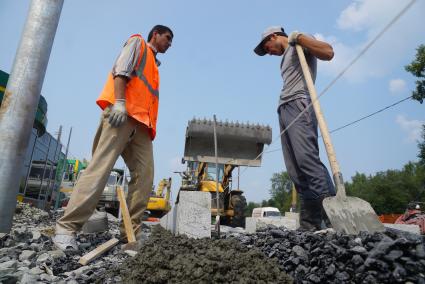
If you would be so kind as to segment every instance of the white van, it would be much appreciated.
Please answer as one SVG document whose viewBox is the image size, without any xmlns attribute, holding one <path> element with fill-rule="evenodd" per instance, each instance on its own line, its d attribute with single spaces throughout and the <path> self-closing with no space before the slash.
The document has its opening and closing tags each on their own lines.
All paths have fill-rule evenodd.
<svg viewBox="0 0 425 284">
<path fill-rule="evenodd" d="M 261 207 L 259 208 L 254 208 L 252 212 L 252 217 L 255 218 L 277 218 L 281 217 L 281 213 L 280 212 L 277 208 L 273 207 Z"/>
<path fill-rule="evenodd" d="M 117 217 L 119 210 L 119 201 L 117 195 L 117 188 L 123 185 L 123 180 L 124 170 L 114 168 L 110 173 L 107 182 L 98 202 L 98 206 L 105 207 L 107 211 Z M 124 192 L 127 192 L 128 188 L 128 182 L 126 176 L 126 181 L 124 187 Z M 84 171 L 85 170 L 81 170 L 77 177 L 77 182 Z"/>
</svg>

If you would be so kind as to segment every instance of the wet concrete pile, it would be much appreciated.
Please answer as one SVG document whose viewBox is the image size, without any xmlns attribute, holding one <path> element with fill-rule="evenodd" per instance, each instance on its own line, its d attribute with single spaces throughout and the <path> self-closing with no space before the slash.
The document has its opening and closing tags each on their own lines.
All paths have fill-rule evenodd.
<svg viewBox="0 0 425 284">
<path fill-rule="evenodd" d="M 389 229 L 384 233 L 378 233 L 372 234 L 362 233 L 357 236 L 351 236 L 337 233 L 317 234 L 307 232 L 289 231 L 283 228 L 269 227 L 251 235 L 238 235 L 230 237 L 239 241 L 248 248 L 258 248 L 267 256 L 278 261 L 281 266 L 289 275 L 293 277 L 296 283 L 421 283 L 425 283 L 425 245 L 424 238 L 420 236 Z"/>
<path fill-rule="evenodd" d="M 109 232 L 92 234 L 78 234 L 77 241 L 80 251 L 78 254 L 70 252 L 65 253 L 55 248 L 50 238 L 53 234 L 55 221 L 60 214 L 55 214 L 34 208 L 27 204 L 19 203 L 14 217 L 13 226 L 10 234 L 0 234 L 0 283 L 32 283 L 36 282 L 49 283 L 81 283 L 92 282 L 107 271 L 109 267 L 123 262 L 128 256 L 120 250 L 119 246 L 116 247 L 103 257 L 86 266 L 81 266 L 78 262 L 80 256 L 92 250 L 102 243 L 110 239 L 118 234 L 118 221 L 109 216 Z"/>
<path fill-rule="evenodd" d="M 184 236 L 174 236 L 158 226 L 155 226 L 150 237 L 135 257 L 127 260 L 120 266 L 114 269 L 104 278 L 99 280 L 99 283 L 115 283 L 119 282 L 126 283 L 292 283 L 292 279 L 281 269 L 276 261 L 268 258 L 258 250 L 242 246 L 237 240 L 229 239 L 214 240 L 210 239 L 190 239 Z"/>
</svg>

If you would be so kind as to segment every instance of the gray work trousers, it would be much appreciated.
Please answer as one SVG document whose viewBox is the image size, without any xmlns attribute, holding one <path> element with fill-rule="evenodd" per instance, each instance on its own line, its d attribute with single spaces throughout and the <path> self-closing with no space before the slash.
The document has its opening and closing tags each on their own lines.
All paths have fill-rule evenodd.
<svg viewBox="0 0 425 284">
<path fill-rule="evenodd" d="M 310 107 L 281 137 L 282 146 L 285 164 L 288 174 L 295 185 L 297 191 L 302 199 L 307 200 L 315 200 L 325 196 L 335 196 L 335 189 L 327 169 L 320 159 L 319 154 L 317 122 L 313 107 Z M 305 109 L 309 102 L 306 98 L 299 98 L 281 105 L 278 110 L 280 127 L 281 132 Z"/>
</svg>

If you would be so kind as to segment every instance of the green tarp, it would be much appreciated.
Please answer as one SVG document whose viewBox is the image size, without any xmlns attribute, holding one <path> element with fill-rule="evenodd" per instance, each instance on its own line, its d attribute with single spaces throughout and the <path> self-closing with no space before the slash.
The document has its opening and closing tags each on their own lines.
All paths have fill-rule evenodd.
<svg viewBox="0 0 425 284">
<path fill-rule="evenodd" d="M 33 127 L 36 128 L 39 136 L 43 135 L 45 133 L 47 124 L 47 102 L 44 97 L 40 95 L 40 97 L 38 105 L 35 119 Z M 9 76 L 9 74 L 1 70 L 0 71 L 0 106 L 3 99 L 4 93 L 4 91 L 6 87 Z"/>
</svg>

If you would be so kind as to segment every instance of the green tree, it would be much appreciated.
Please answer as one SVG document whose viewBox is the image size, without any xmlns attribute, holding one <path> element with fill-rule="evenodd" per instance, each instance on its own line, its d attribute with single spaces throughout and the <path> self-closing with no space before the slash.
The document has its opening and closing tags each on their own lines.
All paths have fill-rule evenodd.
<svg viewBox="0 0 425 284">
<path fill-rule="evenodd" d="M 416 57 L 415 58 L 409 65 L 405 66 L 405 69 L 416 77 L 418 77 L 418 80 L 416 82 L 416 89 L 412 94 L 413 99 L 414 99 L 418 101 L 422 104 L 424 99 L 425 99 L 425 45 L 420 45 L 417 49 Z"/>
<path fill-rule="evenodd" d="M 253 209 L 259 207 L 261 207 L 261 204 L 254 202 L 248 202 L 248 203 L 245 209 L 245 213 L 244 211 L 246 217 L 251 217 Z"/>
<path fill-rule="evenodd" d="M 408 203 L 412 201 L 425 201 L 425 167 L 417 163 L 409 162 L 404 166 L 402 170 L 388 170 L 384 172 L 379 172 L 374 175 L 367 176 L 363 174 L 358 173 L 352 178 L 352 182 L 346 182 L 347 195 L 356 196 L 369 202 L 375 210 L 377 214 L 403 213 Z"/>
<path fill-rule="evenodd" d="M 418 152 L 419 163 L 423 166 L 425 166 L 425 125 L 422 125 L 423 129 L 422 130 L 422 141 L 418 143 L 419 153 Z"/>
<path fill-rule="evenodd" d="M 356 196 L 369 202 L 378 214 L 403 213 L 408 203 L 414 201 L 425 202 L 425 125 L 423 125 L 422 136 L 422 141 L 418 143 L 419 153 L 419 162 L 409 162 L 400 170 L 388 170 L 384 172 L 379 172 L 374 175 L 366 176 L 365 174 L 357 173 L 352 177 L 352 181 L 345 183 L 348 196 Z"/>
<path fill-rule="evenodd" d="M 291 205 L 291 195 L 292 183 L 287 172 L 281 172 L 279 173 L 273 173 L 271 180 L 271 188 L 269 191 L 271 198 L 267 202 L 267 206 L 277 207 L 282 213 L 288 211 Z"/>
</svg>

